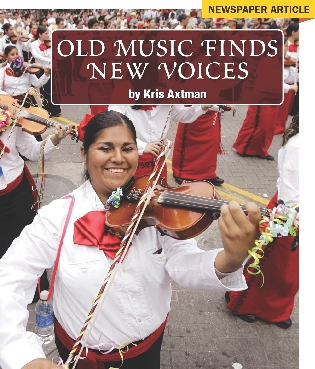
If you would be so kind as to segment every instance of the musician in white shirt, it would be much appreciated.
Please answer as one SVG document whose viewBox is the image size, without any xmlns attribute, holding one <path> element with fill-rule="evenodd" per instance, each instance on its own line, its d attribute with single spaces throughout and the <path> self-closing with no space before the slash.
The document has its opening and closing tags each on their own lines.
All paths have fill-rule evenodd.
<svg viewBox="0 0 315 369">
<path fill-rule="evenodd" d="M 12 42 L 10 37 L 15 36 L 14 32 L 13 27 L 11 24 L 7 23 L 5 24 L 4 24 L 2 28 L 3 28 L 4 35 L 0 40 L 0 51 L 3 52 L 6 47 L 6 46 L 13 45 L 17 47 L 20 56 L 23 56 L 23 51 L 30 52 L 31 50 L 31 39 L 27 40 L 29 41 L 24 42 L 18 39 L 14 42 Z"/>
<path fill-rule="evenodd" d="M 45 67 L 51 67 L 51 49 L 50 44 L 46 45 L 47 41 L 51 40 L 51 36 L 48 28 L 43 26 L 39 26 L 37 30 L 36 40 L 31 44 L 31 52 L 35 59 L 35 62 L 41 64 Z M 52 104 L 51 99 L 51 85 L 50 81 L 41 88 L 41 92 L 48 103 L 43 107 L 49 112 L 50 116 L 54 116 L 59 117 L 61 114 L 61 110 L 60 105 L 56 105 Z"/>
<path fill-rule="evenodd" d="M 19 68 L 19 70 L 14 70 L 10 64 L 13 60 L 19 57 L 17 48 L 13 45 L 10 45 L 5 48 L 4 54 L 6 55 L 8 63 L 5 67 L 0 69 L 0 83 L 2 90 L 14 97 L 25 94 L 29 88 L 33 86 L 39 88 L 47 83 L 50 78 L 50 68 L 44 68 L 44 74 L 38 79 L 35 74 L 31 74 L 26 71 L 23 74 L 22 68 Z M 19 77 L 18 74 L 22 74 Z"/>
<path fill-rule="evenodd" d="M 65 363 L 72 344 L 77 337 L 96 297 L 114 257 L 107 246 L 116 237 L 119 249 L 119 239 L 110 232 L 100 232 L 101 237 L 106 237 L 103 249 L 99 249 L 97 239 L 88 244 L 88 236 L 79 241 L 83 225 L 90 221 L 91 214 L 98 227 L 104 227 L 104 206 L 112 192 L 119 187 L 123 188 L 130 182 L 137 167 L 138 155 L 135 130 L 129 118 L 112 111 L 98 114 L 87 124 L 81 154 L 86 167 L 89 180 L 71 194 L 72 198 L 59 199 L 42 208 L 32 224 L 24 229 L 21 236 L 17 238 L 0 262 L 0 313 L 2 320 L 0 335 L 0 365 L 6 369 L 39 367 L 43 369 L 51 369 L 51 360 L 46 360 L 40 340 L 34 333 L 26 332 L 27 316 L 27 303 L 32 297 L 38 276 L 47 268 L 52 267 L 56 259 L 58 247 L 68 213 L 70 218 L 63 241 L 55 284 L 53 301 L 55 317 L 56 341 L 59 354 Z M 247 287 L 242 274 L 242 264 L 253 244 L 261 216 L 258 207 L 251 202 L 246 205 L 249 214 L 248 218 L 235 201 L 222 206 L 219 222 L 224 249 L 206 251 L 199 249 L 193 239 L 180 241 L 167 236 L 161 236 L 154 227 L 146 228 L 132 238 L 132 245 L 121 265 L 90 335 L 87 339 L 87 345 L 96 347 L 102 335 L 102 350 L 115 349 L 118 362 L 107 362 L 108 366 L 118 367 L 121 363 L 121 358 L 117 352 L 117 347 L 124 347 L 130 342 L 136 342 L 140 353 L 129 360 L 125 349 L 123 364 L 133 368 L 160 369 L 160 351 L 166 319 L 170 309 L 171 297 L 170 277 L 185 288 L 209 291 L 243 290 Z M 107 360 L 111 354 L 103 355 L 90 348 L 86 354 L 88 359 L 80 360 L 80 367 L 86 369 L 100 368 L 99 361 Z M 151 345 L 155 347 L 154 354 L 146 355 L 152 347 L 141 352 L 141 348 L 162 325 L 163 330 Z M 74 205 L 69 213 L 70 203 Z M 15 354 L 19 346 L 19 355 Z"/>
</svg>

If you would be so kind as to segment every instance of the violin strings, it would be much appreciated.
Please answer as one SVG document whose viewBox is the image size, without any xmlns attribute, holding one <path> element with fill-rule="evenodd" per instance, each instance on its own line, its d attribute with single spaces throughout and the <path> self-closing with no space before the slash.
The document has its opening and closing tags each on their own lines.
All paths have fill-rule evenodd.
<svg viewBox="0 0 315 369">
<path fill-rule="evenodd" d="M 228 201 L 220 200 L 213 199 L 200 196 L 192 195 L 169 191 L 165 191 L 159 196 L 158 203 L 166 202 L 175 205 L 182 205 L 185 207 L 198 207 L 198 205 L 201 209 L 208 210 L 219 210 L 223 204 L 228 204 Z M 269 213 L 269 210 L 265 208 L 260 208 L 260 211 L 265 215 Z M 247 215 L 247 211 L 244 205 L 242 203 L 241 208 Z"/>
</svg>

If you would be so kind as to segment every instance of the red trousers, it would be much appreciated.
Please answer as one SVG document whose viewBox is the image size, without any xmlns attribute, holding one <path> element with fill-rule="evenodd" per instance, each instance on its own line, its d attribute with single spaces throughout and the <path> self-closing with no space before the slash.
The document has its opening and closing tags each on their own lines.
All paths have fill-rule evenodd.
<svg viewBox="0 0 315 369">
<path fill-rule="evenodd" d="M 237 150 L 237 153 L 252 156 L 259 156 L 264 157 L 268 156 L 268 150 L 273 140 L 276 121 L 279 111 L 279 106 L 275 105 L 271 106 L 267 105 L 260 105 L 258 106 L 249 106 L 246 117 L 239 132 L 236 140 L 233 145 L 233 148 Z"/>
</svg>

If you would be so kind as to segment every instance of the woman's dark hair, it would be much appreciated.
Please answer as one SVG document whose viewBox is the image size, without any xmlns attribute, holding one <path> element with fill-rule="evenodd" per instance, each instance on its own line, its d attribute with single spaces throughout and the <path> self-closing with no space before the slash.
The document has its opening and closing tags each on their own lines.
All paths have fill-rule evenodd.
<svg viewBox="0 0 315 369">
<path fill-rule="evenodd" d="M 18 48 L 14 45 L 9 45 L 4 49 L 4 53 L 7 57 L 8 55 L 13 49 L 17 49 Z"/>
<path fill-rule="evenodd" d="M 5 34 L 7 34 L 7 32 L 11 26 L 11 24 L 9 23 L 5 23 L 2 28 Z"/>
<path fill-rule="evenodd" d="M 286 33 L 289 38 L 291 36 L 293 31 L 296 32 L 299 30 L 299 24 L 297 23 L 291 23 L 291 25 L 290 23 L 286 29 Z"/>
<path fill-rule="evenodd" d="M 299 115 L 297 115 L 293 117 L 291 122 L 289 126 L 285 131 L 283 135 L 282 143 L 282 147 L 283 146 L 287 143 L 289 139 L 299 133 Z"/>
<path fill-rule="evenodd" d="M 46 32 L 48 28 L 46 26 L 42 26 L 42 25 L 37 28 L 37 33 L 35 37 L 36 40 L 40 37 L 38 36 Z"/>
<path fill-rule="evenodd" d="M 77 25 L 82 21 L 83 21 L 83 19 L 78 17 L 77 17 L 75 21 L 76 26 Z"/>
<path fill-rule="evenodd" d="M 88 22 L 88 28 L 91 29 L 95 23 L 98 23 L 98 20 L 95 18 L 91 18 Z"/>
<path fill-rule="evenodd" d="M 125 125 L 131 133 L 132 137 L 136 144 L 136 131 L 134 126 L 131 120 L 126 116 L 118 112 L 114 111 L 107 111 L 98 114 L 93 117 L 88 123 L 86 127 L 84 135 L 83 144 L 84 152 L 87 153 L 90 147 L 96 140 L 101 133 L 102 130 L 120 125 Z M 90 178 L 89 174 L 86 168 L 84 175 L 86 179 Z"/>
<path fill-rule="evenodd" d="M 45 16 L 41 16 L 43 17 L 40 17 L 39 22 L 39 26 L 41 26 L 43 21 L 47 20 Z"/>
</svg>

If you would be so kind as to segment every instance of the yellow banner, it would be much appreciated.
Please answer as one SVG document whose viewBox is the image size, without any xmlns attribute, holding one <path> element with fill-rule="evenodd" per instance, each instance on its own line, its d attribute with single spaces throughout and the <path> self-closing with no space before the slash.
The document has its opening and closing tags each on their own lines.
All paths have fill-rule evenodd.
<svg viewBox="0 0 315 369">
<path fill-rule="evenodd" d="M 301 0 L 297 1 L 275 0 L 270 0 L 260 1 L 260 5 L 258 5 L 256 0 L 225 0 L 223 3 L 222 0 L 202 0 L 202 17 L 205 18 L 256 18 L 315 18 L 315 2 L 305 1 Z"/>
</svg>

